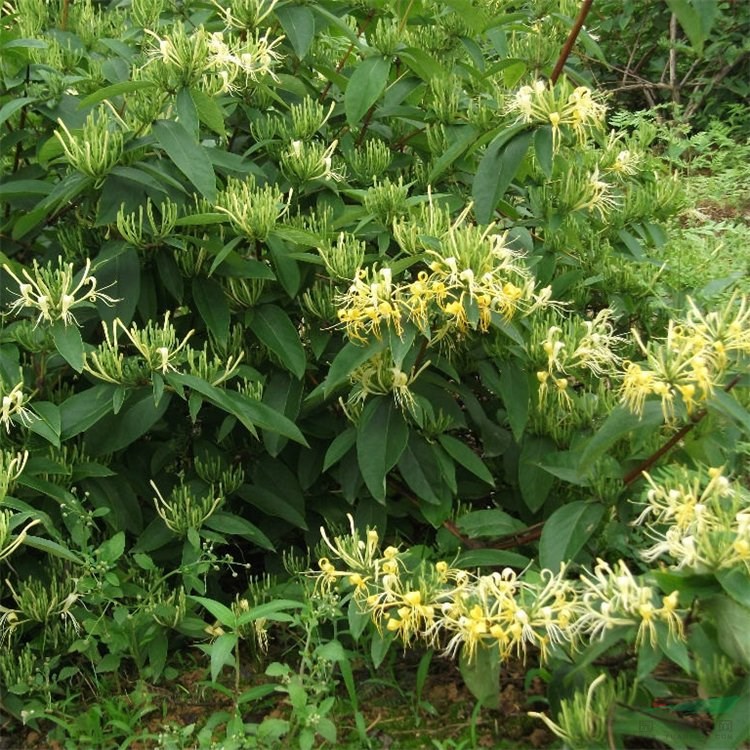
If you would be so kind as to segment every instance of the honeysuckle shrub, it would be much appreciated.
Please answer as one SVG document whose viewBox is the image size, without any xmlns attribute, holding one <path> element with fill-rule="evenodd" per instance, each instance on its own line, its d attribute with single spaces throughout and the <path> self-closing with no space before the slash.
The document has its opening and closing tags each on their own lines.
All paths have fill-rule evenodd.
<svg viewBox="0 0 750 750">
<path fill-rule="evenodd" d="M 577 656 L 530 636 L 521 643 L 554 650 L 555 675 L 576 660 L 594 695 L 625 695 L 600 690 L 589 665 L 604 652 L 637 647 L 642 695 L 667 690 L 651 673 L 665 659 L 705 681 L 669 619 L 666 635 L 643 612 L 691 609 L 693 648 L 748 668 L 748 651 L 738 635 L 748 620 L 746 494 L 717 497 L 705 515 L 675 509 L 654 464 L 714 478 L 746 475 L 748 302 L 736 294 L 714 310 L 670 293 L 653 253 L 668 240 L 661 223 L 683 204 L 679 182 L 648 148 L 655 133 L 647 123 L 617 130 L 608 126 L 606 103 L 575 56 L 555 83 L 549 77 L 578 7 L 576 3 L 428 2 L 176 4 L 138 0 L 126 6 L 19 0 L 3 5 L 0 33 L 2 156 L 1 396 L 0 638 L 14 647 L 0 658 L 4 708 L 17 717 L 49 708 L 65 682 L 127 669 L 150 681 L 170 673 L 169 655 L 185 644 L 221 638 L 206 602 L 241 598 L 249 577 L 281 571 L 281 552 L 303 553 L 319 541 L 318 527 L 344 523 L 346 515 L 385 538 L 437 545 L 451 571 L 486 567 L 530 572 L 529 597 L 551 574 L 563 589 L 581 564 L 595 576 L 626 577 L 649 595 L 630 603 L 638 636 L 602 625 Z M 632 507 L 643 470 L 652 472 L 653 511 Z M 656 560 L 690 549 L 691 557 L 670 572 L 656 570 Z M 373 610 L 385 632 L 397 631 L 382 599 Z M 590 55 L 601 50 L 585 32 L 579 42 Z M 351 608 L 351 631 L 362 633 L 361 617 Z M 702 538 L 689 524 L 712 519 Z M 216 678 L 224 661 L 212 650 L 212 672 Z M 712 597 L 705 608 L 692 602 L 695 593 Z M 710 555 L 728 539 L 732 553 Z"/>
</svg>

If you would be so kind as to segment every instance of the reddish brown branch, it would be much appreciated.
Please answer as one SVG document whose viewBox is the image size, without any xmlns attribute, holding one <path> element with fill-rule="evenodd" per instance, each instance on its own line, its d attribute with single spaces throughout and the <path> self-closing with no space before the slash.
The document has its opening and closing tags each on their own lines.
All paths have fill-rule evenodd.
<svg viewBox="0 0 750 750">
<path fill-rule="evenodd" d="M 630 485 L 634 482 L 672 448 L 678 443 L 698 424 L 704 419 L 707 414 L 707 410 L 702 410 L 695 414 L 690 422 L 684 426 L 676 433 L 662 446 L 623 478 L 623 482 L 626 487 Z M 740 376 L 736 375 L 724 388 L 723 390 L 728 393 L 735 387 L 740 380 Z"/>
<path fill-rule="evenodd" d="M 354 50 L 356 45 L 353 41 L 337 65 L 336 70 L 336 74 L 341 71 Z M 363 23 L 357 30 L 357 35 L 360 36 L 366 30 L 375 14 L 375 10 L 371 10 Z M 326 98 L 333 83 L 332 81 L 328 81 L 325 86 L 320 95 L 319 100 L 322 103 Z"/>
<path fill-rule="evenodd" d="M 564 45 L 551 75 L 550 80 L 552 84 L 556 83 L 561 74 L 578 36 L 584 24 L 586 18 L 593 4 L 593 0 L 583 0 L 580 10 L 568 37 Z"/>
<path fill-rule="evenodd" d="M 658 449 L 634 469 L 623 477 L 623 485 L 627 487 L 634 483 L 637 479 L 685 437 L 708 414 L 707 410 L 702 410 L 694 415 L 691 422 L 685 425 Z M 510 549 L 540 539 L 545 522 L 540 522 L 511 535 L 507 535 L 492 545 L 492 549 Z M 724 386 L 724 392 L 729 392 L 739 383 L 741 376 L 737 375 Z"/>
</svg>

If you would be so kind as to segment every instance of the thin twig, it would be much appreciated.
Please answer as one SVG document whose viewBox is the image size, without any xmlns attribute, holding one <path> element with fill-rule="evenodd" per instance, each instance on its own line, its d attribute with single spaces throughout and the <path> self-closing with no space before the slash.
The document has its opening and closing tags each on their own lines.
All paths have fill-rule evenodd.
<svg viewBox="0 0 750 750">
<path fill-rule="evenodd" d="M 337 65 L 336 69 L 336 73 L 339 73 L 343 68 L 354 49 L 356 45 L 353 41 Z M 371 10 L 362 25 L 358 28 L 357 33 L 358 38 L 366 30 L 375 14 L 375 10 Z M 328 81 L 325 86 L 320 95 L 319 100 L 322 103 L 327 96 L 333 83 L 332 81 Z"/>
<path fill-rule="evenodd" d="M 638 466 L 623 478 L 623 482 L 626 487 L 633 483 L 659 459 L 678 443 L 699 423 L 704 419 L 708 412 L 704 409 L 694 415 L 690 423 L 686 424 L 663 445 Z M 737 384 L 740 380 L 740 375 L 736 375 L 723 389 L 726 392 L 730 392 Z"/>
<path fill-rule="evenodd" d="M 564 45 L 550 78 L 551 83 L 555 84 L 562 72 L 575 43 L 593 3 L 593 0 L 583 0 L 580 10 L 568 37 Z"/>
<path fill-rule="evenodd" d="M 670 19 L 670 24 L 669 28 L 670 36 L 670 46 L 668 62 L 669 68 L 669 85 L 672 91 L 672 102 L 677 106 L 680 102 L 680 93 L 677 78 L 676 68 L 677 64 L 677 46 L 676 48 L 678 27 L 676 14 L 672 13 Z"/>
</svg>

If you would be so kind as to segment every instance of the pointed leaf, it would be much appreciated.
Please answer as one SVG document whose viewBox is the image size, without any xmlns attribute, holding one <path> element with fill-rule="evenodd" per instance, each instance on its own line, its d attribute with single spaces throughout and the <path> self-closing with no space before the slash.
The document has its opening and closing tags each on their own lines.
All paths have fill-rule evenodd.
<svg viewBox="0 0 750 750">
<path fill-rule="evenodd" d="M 198 596 L 191 596 L 190 598 L 202 605 L 221 625 L 233 629 L 236 625 L 236 618 L 232 610 L 216 600 Z"/>
<path fill-rule="evenodd" d="M 357 65 L 347 85 L 344 100 L 346 119 L 350 126 L 356 126 L 368 110 L 380 97 L 386 86 L 391 66 L 390 60 L 380 56 L 367 57 Z"/>
<path fill-rule="evenodd" d="M 471 448 L 454 437 L 446 434 L 438 435 L 439 443 L 454 460 L 480 479 L 493 487 L 495 484 L 494 479 L 484 462 L 481 459 Z"/>
<path fill-rule="evenodd" d="M 406 447 L 409 435 L 409 429 L 403 417 L 391 399 L 377 397 L 368 403 L 362 415 L 357 432 L 357 455 L 359 467 L 368 489 L 377 500 L 384 503 L 386 491 L 386 475 L 395 465 Z"/>
<path fill-rule="evenodd" d="M 628 410 L 625 406 L 619 405 L 613 410 L 586 446 L 581 455 L 579 465 L 583 475 L 587 474 L 587 469 L 602 455 L 621 438 L 637 429 L 650 429 L 660 426 L 663 422 L 663 416 L 660 403 L 653 401 L 645 404 L 643 415 L 640 416 Z"/>
<path fill-rule="evenodd" d="M 200 315 L 210 332 L 221 345 L 225 344 L 228 338 L 230 323 L 230 312 L 228 302 L 221 285 L 215 280 L 199 276 L 193 279 L 192 287 L 193 299 Z"/>
<path fill-rule="evenodd" d="M 212 164 L 204 148 L 190 132 L 183 125 L 176 121 L 160 120 L 153 125 L 152 131 L 159 144 L 175 165 L 204 197 L 213 203 L 217 198 L 216 179 Z"/>
<path fill-rule="evenodd" d="M 225 534 L 240 536 L 245 538 L 264 549 L 274 551 L 274 546 L 265 534 L 256 526 L 246 519 L 234 514 L 222 511 L 216 511 L 203 523 L 206 527 Z"/>
<path fill-rule="evenodd" d="M 75 371 L 79 373 L 83 371 L 84 357 L 84 347 L 79 328 L 76 324 L 67 325 L 61 320 L 56 320 L 52 327 L 52 334 L 55 347 L 59 353 Z"/>
<path fill-rule="evenodd" d="M 481 160 L 472 185 L 472 193 L 475 203 L 474 210 L 478 221 L 484 224 L 490 222 L 497 203 L 502 198 L 517 172 L 525 156 L 532 138 L 532 132 L 527 130 L 518 131 L 519 125 L 502 133 L 490 144 Z M 512 136 L 508 139 L 508 132 L 512 132 Z"/>
<path fill-rule="evenodd" d="M 267 348 L 277 355 L 286 368 L 299 379 L 304 375 L 306 367 L 306 356 L 297 329 L 288 316 L 279 306 L 269 304 L 259 307 L 256 311 L 252 321 L 252 330 Z"/>
<path fill-rule="evenodd" d="M 383 350 L 385 346 L 385 342 L 381 340 L 375 340 L 362 345 L 351 342 L 346 343 L 337 354 L 332 362 L 327 376 L 322 385 L 325 397 L 329 396 L 338 386 L 347 381 L 351 372 L 377 353 Z"/>
<path fill-rule="evenodd" d="M 315 32 L 315 17 L 310 9 L 302 5 L 286 5 L 275 9 L 275 14 L 279 21 L 297 56 L 300 60 L 305 57 L 312 43 Z"/>
<path fill-rule="evenodd" d="M 595 531 L 604 512 L 604 508 L 601 504 L 582 501 L 574 501 L 556 510 L 545 522 L 539 546 L 539 565 L 555 572 L 560 568 L 560 563 L 573 560 L 582 547 Z"/>
</svg>

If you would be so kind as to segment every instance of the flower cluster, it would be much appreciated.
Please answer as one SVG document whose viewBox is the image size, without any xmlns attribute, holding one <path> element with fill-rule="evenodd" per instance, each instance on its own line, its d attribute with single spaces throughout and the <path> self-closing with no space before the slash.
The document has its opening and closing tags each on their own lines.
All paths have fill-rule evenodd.
<svg viewBox="0 0 750 750">
<path fill-rule="evenodd" d="M 34 526 L 41 522 L 38 518 L 28 522 L 24 528 L 13 538 L 11 538 L 15 514 L 7 510 L 0 510 L 0 561 L 5 560 L 26 540 L 28 531 Z"/>
<path fill-rule="evenodd" d="M 383 395 L 392 394 L 395 402 L 400 408 L 414 409 L 414 395 L 409 388 L 419 376 L 429 365 L 430 361 L 424 362 L 419 368 L 413 367 L 408 370 L 403 370 L 400 363 L 395 362 L 391 349 L 387 349 L 375 355 L 351 373 L 350 380 L 353 386 L 348 399 L 348 403 L 355 406 L 362 403 L 371 395 Z"/>
<path fill-rule="evenodd" d="M 540 403 L 545 401 L 552 386 L 558 402 L 562 407 L 570 404 L 569 388 L 575 381 L 592 374 L 598 378 L 615 375 L 621 360 L 617 353 L 623 342 L 623 337 L 616 334 L 611 320 L 612 311 L 605 307 L 589 320 L 574 319 L 554 320 L 540 319 L 535 322 L 530 339 L 531 358 L 547 360 L 537 373 Z"/>
<path fill-rule="evenodd" d="M 9 265 L 5 264 L 2 269 L 10 275 L 18 285 L 18 296 L 10 305 L 10 313 L 17 314 L 27 308 L 38 311 L 37 325 L 42 322 L 52 324 L 59 320 L 66 326 L 77 323 L 73 310 L 90 305 L 95 302 L 100 301 L 110 306 L 118 301 L 98 290 L 96 278 L 91 275 L 91 261 L 87 257 L 84 269 L 77 283 L 75 281 L 72 263 L 66 263 L 59 257 L 57 267 L 41 266 L 34 260 L 32 274 L 24 267 L 21 272 L 22 279 L 16 275 Z"/>
<path fill-rule="evenodd" d="M 185 536 L 192 530 L 199 530 L 225 500 L 224 490 L 220 484 L 216 488 L 212 485 L 210 491 L 205 495 L 199 498 L 186 484 L 180 484 L 173 489 L 168 499 L 164 498 L 155 483 L 151 480 L 151 485 L 156 494 L 154 501 L 155 509 L 168 528 L 178 536 Z"/>
<path fill-rule="evenodd" d="M 632 332 L 645 358 L 645 362 L 625 361 L 620 399 L 633 411 L 641 414 L 647 397 L 654 395 L 660 397 L 665 420 L 673 420 L 675 415 L 675 397 L 679 396 L 688 415 L 692 414 L 698 405 L 709 397 L 735 360 L 750 354 L 750 305 L 746 297 L 738 297 L 734 295 L 722 309 L 709 313 L 702 313 L 692 301 L 685 321 L 670 321 L 664 340 L 651 340 L 645 345 L 636 331 Z"/>
<path fill-rule="evenodd" d="M 66 159 L 73 168 L 100 183 L 118 162 L 122 156 L 124 148 L 124 136 L 118 125 L 114 127 L 113 122 L 120 119 L 117 115 L 112 119 L 102 108 L 90 112 L 80 132 L 72 133 L 61 119 L 57 119 L 61 130 L 54 133 L 62 148 Z"/>
<path fill-rule="evenodd" d="M 626 700 L 627 686 L 622 677 L 612 680 L 606 673 L 602 673 L 588 685 L 586 692 L 576 691 L 571 698 L 563 698 L 560 703 L 560 710 L 557 722 L 552 721 L 546 714 L 535 712 L 528 712 L 529 716 L 542 720 L 553 733 L 564 741 L 566 746 L 572 748 L 588 748 L 602 746 L 606 736 L 608 720 L 615 702 Z"/>
<path fill-rule="evenodd" d="M 554 147 L 559 146 L 562 127 L 569 127 L 581 143 L 586 141 L 589 131 L 603 127 L 606 114 L 606 106 L 596 99 L 589 88 L 582 86 L 575 88 L 565 79 L 561 79 L 557 84 L 547 83 L 538 79 L 534 84 L 521 87 L 510 100 L 507 106 L 509 112 L 518 115 L 522 122 L 551 125 Z"/>
<path fill-rule="evenodd" d="M 30 423 L 32 418 L 30 412 L 25 406 L 28 402 L 30 398 L 24 391 L 24 385 L 22 381 L 17 383 L 11 388 L 7 386 L 0 376 L 0 422 L 5 428 L 6 432 L 10 431 L 11 421 L 19 420 L 25 424 Z"/>
<path fill-rule="evenodd" d="M 334 167 L 333 157 L 338 144 L 336 140 L 327 145 L 319 140 L 304 141 L 300 140 L 293 140 L 288 149 L 281 154 L 280 162 L 282 173 L 292 181 L 300 184 L 316 180 L 326 180 L 339 181 L 343 179 L 344 175 L 340 168 Z"/>
<path fill-rule="evenodd" d="M 104 339 L 97 348 L 86 354 L 84 369 L 96 378 L 113 384 L 134 386 L 146 382 L 154 371 L 163 375 L 177 371 L 177 367 L 185 365 L 190 373 L 203 378 L 215 386 L 224 382 L 234 375 L 242 358 L 242 354 L 238 357 L 230 356 L 223 360 L 216 356 L 210 357 L 206 346 L 201 350 L 192 349 L 187 343 L 194 333 L 192 329 L 181 339 L 175 327 L 170 321 L 170 314 L 166 313 L 162 324 L 156 324 L 151 321 L 143 328 L 134 323 L 128 329 L 119 318 L 114 320 L 110 328 L 103 322 Z M 138 354 L 132 356 L 125 356 L 119 337 L 122 331 Z"/>
<path fill-rule="evenodd" d="M 677 590 L 666 596 L 660 596 L 654 587 L 645 584 L 634 577 L 625 562 L 620 559 L 614 567 L 599 558 L 593 572 L 582 575 L 580 580 L 585 592 L 582 597 L 583 612 L 576 624 L 577 630 L 591 638 L 602 636 L 609 630 L 618 627 L 637 627 L 636 648 L 648 638 L 650 644 L 655 647 L 657 640 L 656 623 L 665 623 L 671 636 L 680 639 L 684 637 L 682 621 L 677 612 L 679 602 Z"/>
<path fill-rule="evenodd" d="M 379 339 L 382 334 L 381 327 L 387 326 L 401 337 L 405 322 L 411 322 L 433 343 L 451 334 L 460 337 L 472 330 L 487 331 L 494 320 L 507 321 L 550 303 L 550 288 L 535 291 L 534 278 L 521 261 L 521 256 L 506 244 L 504 236 L 494 233 L 492 224 L 483 229 L 464 222 L 469 206 L 438 240 L 441 250 L 427 249 L 428 270 L 417 271 L 416 277 L 399 284 L 393 282 L 391 268 L 361 269 L 346 293 L 340 296 L 338 316 L 351 340 L 364 341 L 370 333 Z M 410 234 L 401 224 L 399 236 L 406 238 Z"/>
<path fill-rule="evenodd" d="M 253 175 L 244 180 L 229 177 L 225 188 L 219 195 L 215 209 L 228 216 L 234 229 L 247 237 L 254 242 L 261 242 L 265 241 L 279 219 L 286 214 L 292 195 L 291 190 L 287 200 L 275 185 L 256 186 Z"/>
<path fill-rule="evenodd" d="M 15 482 L 23 472 L 29 457 L 29 453 L 27 450 L 22 452 L 14 453 L 3 449 L 0 453 L 0 503 L 1 505 L 8 492 L 12 490 Z"/>
<path fill-rule="evenodd" d="M 142 73 L 166 90 L 199 85 L 211 94 L 234 92 L 268 76 L 276 79 L 274 68 L 280 57 L 276 49 L 284 37 L 269 39 L 269 29 L 262 35 L 258 30 L 241 41 L 235 41 L 221 32 L 208 32 L 201 26 L 187 34 L 183 25 L 175 25 L 170 32 L 163 38 L 151 30 L 145 30 L 156 41 Z"/>
<path fill-rule="evenodd" d="M 569 577 L 563 565 L 557 574 L 545 569 L 538 573 L 519 574 L 509 568 L 482 576 L 447 564 L 422 562 L 414 570 L 408 567 L 408 555 L 391 546 L 380 552 L 378 533 L 369 528 L 362 539 L 350 516 L 350 534 L 331 538 L 321 529 L 323 541 L 333 555 L 320 558 L 316 584 L 327 590 L 341 583 L 351 588 L 354 600 L 363 611 L 369 613 L 378 630 L 396 634 L 406 646 L 418 640 L 443 648 L 450 657 L 460 652 L 471 661 L 479 648 L 497 648 L 502 660 L 514 655 L 525 658 L 529 649 L 536 649 L 544 661 L 555 647 L 585 642 L 621 625 L 636 629 L 636 645 L 647 639 L 655 644 L 657 622 L 665 623 L 672 638 L 683 638 L 683 627 L 677 611 L 677 592 L 660 598 L 655 589 L 635 578 L 622 560 L 613 567 L 599 559 L 593 572 L 581 575 L 579 581 Z"/>
<path fill-rule="evenodd" d="M 682 467 L 663 472 L 657 479 L 646 475 L 649 488 L 646 494 L 645 508 L 635 522 L 645 528 L 647 534 L 655 543 L 641 554 L 649 563 L 661 557 L 671 558 L 676 568 L 703 573 L 738 567 L 750 574 L 750 493 L 738 483 L 732 483 L 724 474 L 722 468 L 710 468 L 706 471 L 695 471 Z"/>
</svg>

